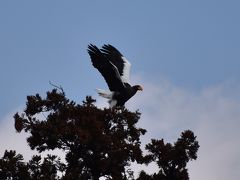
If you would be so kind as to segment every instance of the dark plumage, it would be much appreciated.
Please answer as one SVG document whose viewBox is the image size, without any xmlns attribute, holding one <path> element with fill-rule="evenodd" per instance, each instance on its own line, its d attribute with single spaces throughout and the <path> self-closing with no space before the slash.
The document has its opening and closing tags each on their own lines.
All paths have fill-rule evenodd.
<svg viewBox="0 0 240 180">
<path fill-rule="evenodd" d="M 124 105 L 131 97 L 135 95 L 138 90 L 143 90 L 141 86 L 139 85 L 131 86 L 129 82 L 130 70 L 131 65 L 128 61 L 116 48 L 111 45 L 106 45 L 102 46 L 102 49 L 98 49 L 95 45 L 90 44 L 88 47 L 88 52 L 90 56 L 93 65 L 102 75 L 107 83 L 108 86 L 110 91 L 103 90 L 99 89 L 97 89 L 98 94 L 103 97 L 109 99 L 109 103 L 111 107 L 120 106 L 124 106 Z"/>
</svg>

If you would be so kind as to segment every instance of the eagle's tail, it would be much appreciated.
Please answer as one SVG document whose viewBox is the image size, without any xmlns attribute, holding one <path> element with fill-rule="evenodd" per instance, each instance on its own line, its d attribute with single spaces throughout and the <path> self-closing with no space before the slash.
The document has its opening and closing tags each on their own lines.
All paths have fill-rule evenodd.
<svg viewBox="0 0 240 180">
<path fill-rule="evenodd" d="M 97 93 L 101 96 L 110 100 L 108 102 L 111 108 L 116 106 L 117 102 L 117 100 L 113 99 L 114 92 L 108 91 L 109 90 L 96 89 Z"/>
<path fill-rule="evenodd" d="M 107 90 L 97 89 L 96 88 L 97 93 L 101 96 L 103 97 L 111 100 L 113 96 L 113 92 Z"/>
</svg>

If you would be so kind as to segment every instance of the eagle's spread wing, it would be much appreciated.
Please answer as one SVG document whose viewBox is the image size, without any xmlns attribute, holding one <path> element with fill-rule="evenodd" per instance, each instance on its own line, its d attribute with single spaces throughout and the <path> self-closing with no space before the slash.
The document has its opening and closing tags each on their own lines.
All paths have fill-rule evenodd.
<svg viewBox="0 0 240 180">
<path fill-rule="evenodd" d="M 118 69 L 114 63 L 108 60 L 104 54 L 94 45 L 90 44 L 88 47 L 88 52 L 90 56 L 93 66 L 101 73 L 107 83 L 110 90 L 113 91 L 118 91 L 124 88 L 125 86 L 122 81 L 120 75 L 118 71 Z"/>
<path fill-rule="evenodd" d="M 108 44 L 109 45 L 104 45 L 101 50 L 110 62 L 112 62 L 117 68 L 121 78 L 122 82 L 130 84 L 130 73 L 131 65 L 129 61 L 114 47 L 113 46 Z"/>
</svg>

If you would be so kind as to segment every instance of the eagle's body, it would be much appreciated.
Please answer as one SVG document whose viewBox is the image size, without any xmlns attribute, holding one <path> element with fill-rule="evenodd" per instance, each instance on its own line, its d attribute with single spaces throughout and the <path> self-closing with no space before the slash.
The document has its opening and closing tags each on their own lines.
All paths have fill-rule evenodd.
<svg viewBox="0 0 240 180">
<path fill-rule="evenodd" d="M 120 106 L 124 106 L 125 102 L 127 102 L 131 97 L 135 95 L 138 90 L 142 90 L 142 87 L 138 85 L 132 86 L 131 86 L 129 82 L 130 72 L 131 63 L 124 57 L 122 55 L 117 49 L 110 45 L 104 45 L 101 50 L 99 49 L 94 45 L 90 44 L 88 47 L 88 52 L 90 56 L 93 66 L 101 73 L 108 85 L 110 91 L 103 90 L 99 89 L 97 89 L 98 94 L 103 97 L 104 97 L 110 100 L 109 101 L 110 107 Z"/>
</svg>

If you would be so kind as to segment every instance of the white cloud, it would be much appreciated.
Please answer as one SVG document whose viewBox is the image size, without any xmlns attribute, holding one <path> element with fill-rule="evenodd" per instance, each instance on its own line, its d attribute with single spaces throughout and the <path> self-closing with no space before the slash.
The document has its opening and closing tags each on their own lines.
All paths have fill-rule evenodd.
<svg viewBox="0 0 240 180">
<path fill-rule="evenodd" d="M 22 154 L 24 158 L 25 162 L 26 161 L 30 160 L 33 155 L 38 155 L 41 153 L 39 153 L 35 150 L 31 150 L 31 149 L 28 145 L 26 140 L 29 135 L 29 134 L 22 131 L 21 133 L 17 133 L 14 126 L 14 119 L 13 117 L 16 112 L 22 112 L 22 108 L 19 108 L 8 114 L 0 120 L 0 144 L 1 142 L 0 151 L 0 156 L 1 158 L 4 154 L 5 150 L 16 150 L 16 153 Z M 57 149 L 59 150 L 50 151 L 46 151 L 40 154 L 44 157 L 48 154 L 57 154 L 64 162 L 64 154 L 61 150 Z"/>
<path fill-rule="evenodd" d="M 132 109 L 140 109 L 142 116 L 139 122 L 139 126 L 144 127 L 148 131 L 146 135 L 143 139 L 144 143 L 149 142 L 151 138 L 163 138 L 167 141 L 173 142 L 177 139 L 182 131 L 188 129 L 193 130 L 200 144 L 197 161 L 195 161 L 189 164 L 189 171 L 191 179 L 197 180 L 206 179 L 214 179 L 223 180 L 228 179 L 233 180 L 240 175 L 239 171 L 240 167 L 239 161 L 240 143 L 239 141 L 240 133 L 239 129 L 240 125 L 240 93 L 235 90 L 239 89 L 239 85 L 232 82 L 227 82 L 214 86 L 205 88 L 198 92 L 195 92 L 175 86 L 164 80 L 160 80 L 157 84 L 144 80 L 140 78 L 136 78 L 136 81 L 142 81 L 145 86 L 143 93 L 138 95 L 128 102 L 128 106 Z"/>
<path fill-rule="evenodd" d="M 15 131 L 14 124 L 14 120 L 13 115 L 20 109 L 16 109 L 16 111 L 14 111 L 8 114 L 0 120 L 0 138 L 1 142 L 0 151 L 0 156 L 2 157 L 6 149 L 7 150 L 16 150 L 16 152 L 22 154 L 26 159 L 30 159 L 30 157 L 36 152 L 31 151 L 30 147 L 28 145 L 27 147 L 26 137 L 27 139 L 27 134 L 23 132 L 22 133 L 18 133 Z"/>
<path fill-rule="evenodd" d="M 150 141 L 151 138 L 163 138 L 167 142 L 174 142 L 179 136 L 181 132 L 187 129 L 193 130 L 200 144 L 197 160 L 190 163 L 189 168 L 190 179 L 197 180 L 207 179 L 230 180 L 234 180 L 240 175 L 239 171 L 240 167 L 239 161 L 240 143 L 239 141 L 240 133 L 239 129 L 240 125 L 240 91 L 235 90 L 240 87 L 237 83 L 227 82 L 217 85 L 205 88 L 197 92 L 175 86 L 167 81 L 161 79 L 156 83 L 150 82 L 139 77 L 135 77 L 133 82 L 143 82 L 139 84 L 144 84 L 144 91 L 133 97 L 126 105 L 129 109 L 134 110 L 139 109 L 142 114 L 138 126 L 147 129 L 147 134 L 142 139 L 144 144 Z M 2 155 L 5 149 L 15 149 L 24 155 L 24 158 L 29 157 L 34 154 L 27 145 L 24 133 L 16 133 L 13 124 L 13 113 L 9 113 L 4 119 L 0 121 L 0 140 L 1 138 L 0 154 Z M 98 102 L 97 105 L 103 106 L 107 105 L 106 100 L 102 98 L 97 98 Z M 145 167 L 150 172 L 154 171 L 155 166 Z M 139 167 L 134 168 L 139 170 Z"/>
</svg>

